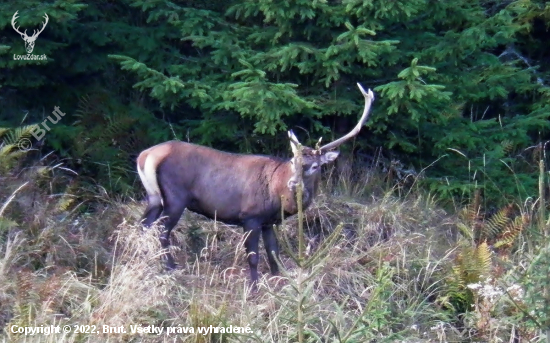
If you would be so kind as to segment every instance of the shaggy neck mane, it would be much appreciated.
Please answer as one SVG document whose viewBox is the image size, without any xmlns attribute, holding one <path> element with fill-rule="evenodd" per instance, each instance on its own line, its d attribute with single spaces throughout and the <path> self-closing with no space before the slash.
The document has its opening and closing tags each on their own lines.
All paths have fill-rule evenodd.
<svg viewBox="0 0 550 343">
<path fill-rule="evenodd" d="M 286 215 L 292 215 L 298 212 L 295 192 L 291 192 L 288 187 L 288 181 L 292 178 L 293 174 L 291 163 L 291 159 L 287 159 L 285 160 L 277 161 L 273 167 L 273 171 L 271 173 L 270 191 L 279 199 L 283 198 L 282 203 L 281 204 Z M 306 209 L 312 201 L 314 191 L 315 193 L 315 180 L 304 180 L 303 199 L 303 208 Z"/>
</svg>

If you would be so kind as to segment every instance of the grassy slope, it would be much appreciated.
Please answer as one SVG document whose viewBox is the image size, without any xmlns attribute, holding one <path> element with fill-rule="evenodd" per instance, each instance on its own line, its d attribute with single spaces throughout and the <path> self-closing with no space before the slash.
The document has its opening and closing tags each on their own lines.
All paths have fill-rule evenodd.
<svg viewBox="0 0 550 343">
<path fill-rule="evenodd" d="M 17 176 L 2 177 L 3 186 L 0 190 L 0 231 L 0 331 L 0 335 L 12 342 L 134 341 L 234 342 L 297 342 L 297 309 L 302 308 L 305 339 L 310 341 L 385 342 L 441 342 L 509 340 L 513 335 L 521 341 L 538 340 L 540 332 L 519 318 L 521 312 L 511 305 L 507 295 L 491 301 L 474 292 L 472 309 L 460 316 L 449 308 L 462 296 L 472 295 L 463 285 L 458 289 L 450 287 L 462 241 L 457 229 L 458 216 L 441 210 L 433 199 L 419 192 L 400 196 L 373 187 L 381 180 L 370 174 L 357 179 L 342 175 L 332 184 L 326 185 L 313 206 L 305 212 L 307 253 L 311 257 L 339 224 L 343 225 L 336 241 L 327 247 L 311 268 L 300 269 L 285 251 L 281 256 L 288 277 L 272 278 L 262 250 L 260 269 L 262 277 L 258 294 L 250 294 L 241 228 L 222 225 L 190 213 L 184 215 L 172 237 L 174 250 L 181 269 L 165 274 L 160 262 L 156 229 L 145 231 L 135 225 L 145 206 L 140 202 L 111 199 L 97 187 L 87 190 L 65 186 L 70 179 L 63 171 L 33 169 Z M 249 326 L 254 334 L 179 334 L 175 336 L 134 335 L 128 332 L 131 324 L 166 326 Z M 9 332 L 11 325 L 36 326 L 64 324 L 125 326 L 128 333 L 95 334 L 15 335 Z M 281 232 L 291 244 L 290 249 L 295 251 L 297 221 L 295 217 L 286 220 Z M 514 263 L 501 273 L 496 272 L 500 288 L 513 282 Z M 94 215 L 71 210 L 86 206 L 88 200 L 94 200 Z M 510 255 L 512 262 L 525 261 L 526 249 Z M 26 180 L 31 182 L 14 193 Z"/>
</svg>

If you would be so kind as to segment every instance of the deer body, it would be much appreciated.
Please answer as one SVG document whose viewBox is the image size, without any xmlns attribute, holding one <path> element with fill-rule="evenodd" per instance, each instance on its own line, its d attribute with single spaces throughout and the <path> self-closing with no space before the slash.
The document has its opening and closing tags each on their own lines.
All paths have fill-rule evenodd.
<svg viewBox="0 0 550 343">
<path fill-rule="evenodd" d="M 319 183 L 321 165 L 334 161 L 340 153 L 329 150 L 341 144 L 357 133 L 366 119 L 373 97 L 372 92 L 367 93 L 359 86 L 366 100 L 364 114 L 355 129 L 347 135 L 338 140 L 316 149 L 303 147 L 301 160 L 296 159 L 299 143 L 293 132 L 289 132 L 290 142 L 294 157 L 286 160 L 268 156 L 235 154 L 220 151 L 199 145 L 178 141 L 169 141 L 152 147 L 142 152 L 137 159 L 137 171 L 147 193 L 148 205 L 142 217 L 143 224 L 147 227 L 161 217 L 165 218 L 163 231 L 160 238 L 163 249 L 168 249 L 171 230 L 176 225 L 185 209 L 225 223 L 243 226 L 246 236 L 245 244 L 252 282 L 255 286 L 258 279 L 257 267 L 259 259 L 258 247 L 260 236 L 263 238 L 272 275 L 279 274 L 276 259 L 278 255 L 278 247 L 273 225 L 281 222 L 281 210 L 288 216 L 297 213 L 296 186 L 300 181 L 303 187 L 303 208 L 305 209 L 312 201 Z M 166 266 L 171 269 L 176 266 L 172 257 L 167 251 L 166 255 Z M 302 173 L 297 173 L 299 166 Z"/>
<path fill-rule="evenodd" d="M 291 215 L 296 213 L 296 203 L 287 184 L 293 172 L 289 160 L 266 156 L 233 154 L 194 144 L 178 141 L 168 141 L 143 151 L 138 158 L 138 171 L 141 177 L 153 185 L 148 192 L 150 209 L 157 209 L 156 205 L 161 205 L 162 195 L 173 200 L 166 200 L 174 207 L 179 208 L 183 207 L 212 219 L 216 219 L 227 224 L 240 225 L 250 218 L 261 218 L 262 222 L 273 224 L 277 222 L 282 206 L 286 214 Z M 318 177 L 308 183 L 306 193 L 314 193 L 318 182 Z M 286 200 L 281 202 L 281 196 Z"/>
</svg>

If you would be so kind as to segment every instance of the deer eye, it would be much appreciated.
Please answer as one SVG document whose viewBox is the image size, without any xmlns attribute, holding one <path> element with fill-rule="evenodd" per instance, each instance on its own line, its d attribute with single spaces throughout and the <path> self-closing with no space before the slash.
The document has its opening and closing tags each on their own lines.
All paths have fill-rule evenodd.
<svg viewBox="0 0 550 343">
<path fill-rule="evenodd" d="M 316 172 L 319 166 L 318 163 L 313 163 L 309 168 L 306 173 L 308 175 L 310 175 Z"/>
</svg>

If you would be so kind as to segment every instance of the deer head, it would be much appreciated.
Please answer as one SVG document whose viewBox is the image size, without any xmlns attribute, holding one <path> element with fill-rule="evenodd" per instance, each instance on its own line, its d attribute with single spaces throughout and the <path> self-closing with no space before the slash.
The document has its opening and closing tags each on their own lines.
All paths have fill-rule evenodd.
<svg viewBox="0 0 550 343">
<path fill-rule="evenodd" d="M 298 146 L 301 145 L 291 129 L 288 133 L 292 151 L 294 156 L 291 160 L 293 174 L 292 178 L 288 181 L 287 185 L 290 190 L 294 191 L 301 178 L 306 187 L 308 183 L 316 180 L 320 174 L 320 167 L 324 164 L 332 162 L 338 157 L 340 151 L 331 151 L 358 134 L 361 128 L 366 121 L 369 114 L 371 105 L 374 99 L 374 95 L 371 90 L 365 91 L 361 85 L 357 83 L 358 86 L 365 99 L 365 104 L 362 116 L 356 126 L 346 135 L 334 141 L 320 147 L 321 140 L 320 138 L 315 149 L 307 147 L 302 147 L 302 156 L 298 159 Z M 295 168 L 301 164 L 303 169 Z M 307 197 L 308 193 L 303 195 Z"/>
</svg>

